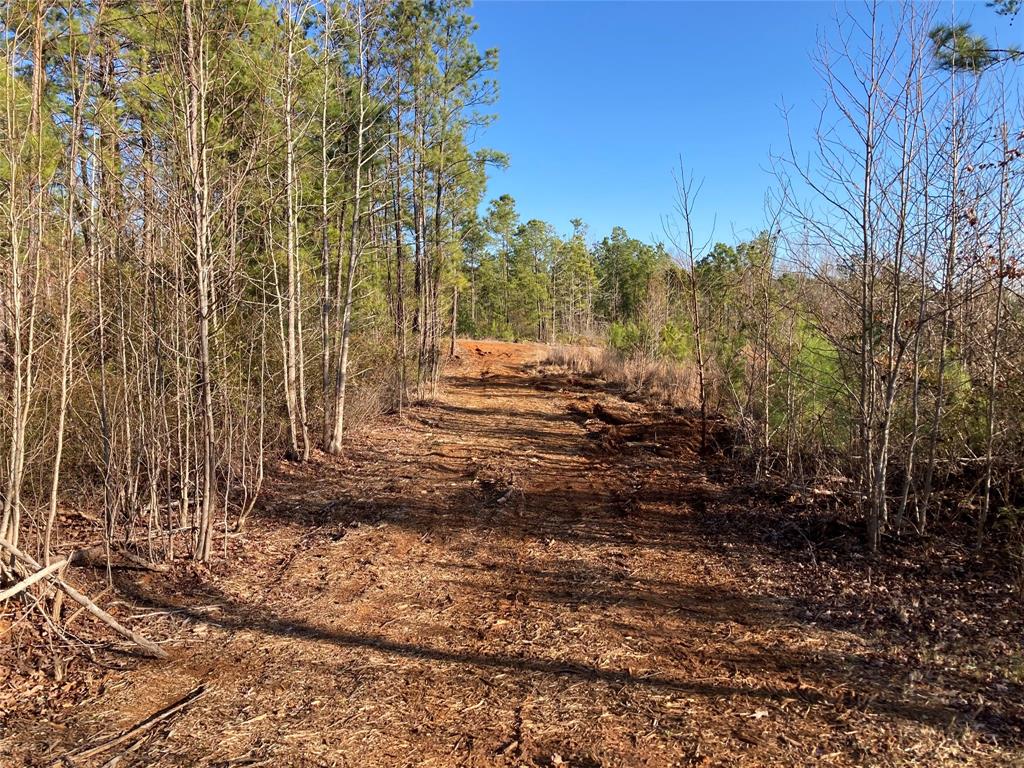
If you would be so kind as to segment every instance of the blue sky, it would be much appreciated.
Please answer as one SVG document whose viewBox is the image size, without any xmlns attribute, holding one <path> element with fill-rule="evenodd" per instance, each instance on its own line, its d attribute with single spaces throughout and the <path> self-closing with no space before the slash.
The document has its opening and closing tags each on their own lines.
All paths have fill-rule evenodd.
<svg viewBox="0 0 1024 768">
<path fill-rule="evenodd" d="M 687 166 L 704 185 L 697 207 L 699 237 L 727 241 L 748 236 L 765 222 L 765 193 L 771 183 L 770 153 L 786 150 L 788 129 L 779 109 L 785 103 L 794 137 L 807 141 L 817 121 L 824 90 L 811 62 L 820 35 L 831 31 L 837 6 L 831 2 L 634 2 L 477 0 L 473 12 L 479 25 L 477 45 L 500 49 L 498 119 L 478 141 L 510 155 L 510 168 L 492 172 L 487 195 L 512 194 L 523 218 L 542 218 L 568 233 L 570 217 L 587 221 L 591 239 L 600 239 L 618 224 L 640 239 L 663 239 L 661 217 L 673 208 L 673 172 L 681 154 Z M 959 3 L 958 18 L 973 19 L 977 30 L 1016 40 L 1015 29 L 983 4 Z"/>
</svg>

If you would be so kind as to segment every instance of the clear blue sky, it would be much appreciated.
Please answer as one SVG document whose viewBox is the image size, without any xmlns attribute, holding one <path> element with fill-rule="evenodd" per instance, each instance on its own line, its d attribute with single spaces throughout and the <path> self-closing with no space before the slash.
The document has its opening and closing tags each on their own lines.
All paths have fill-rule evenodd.
<svg viewBox="0 0 1024 768">
<path fill-rule="evenodd" d="M 673 171 L 681 154 L 690 170 L 705 181 L 697 212 L 700 235 L 726 241 L 749 235 L 764 223 L 764 195 L 771 181 L 769 152 L 785 150 L 788 132 L 779 107 L 787 105 L 794 135 L 806 143 L 817 121 L 824 90 L 811 62 L 820 34 L 830 32 L 837 7 L 833 2 L 516 2 L 508 0 L 478 0 L 472 11 L 480 27 L 475 40 L 480 48 L 499 48 L 497 120 L 477 142 L 508 153 L 511 167 L 492 172 L 487 197 L 512 194 L 523 219 L 544 218 L 564 233 L 570 230 L 569 219 L 577 216 L 589 223 L 591 239 L 600 239 L 618 224 L 640 239 L 662 239 L 661 217 L 672 210 Z M 976 30 L 1015 40 L 1019 31 L 981 4 L 960 3 L 957 17 L 974 20 Z"/>
</svg>

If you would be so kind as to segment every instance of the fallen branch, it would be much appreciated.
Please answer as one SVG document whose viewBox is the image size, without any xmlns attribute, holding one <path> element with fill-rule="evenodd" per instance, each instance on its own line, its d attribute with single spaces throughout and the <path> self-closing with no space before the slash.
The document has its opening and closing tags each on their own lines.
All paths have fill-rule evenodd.
<svg viewBox="0 0 1024 768">
<path fill-rule="evenodd" d="M 68 630 L 73 622 L 74 623 L 85 611 L 85 607 L 79 606 L 63 623 L 63 629 Z M 94 602 L 98 602 L 103 597 L 111 590 L 111 586 L 109 585 L 105 587 L 93 598 Z M 64 595 L 59 591 L 58 596 Z"/>
<path fill-rule="evenodd" d="M 208 692 L 205 683 L 198 686 L 177 700 L 150 715 L 126 731 L 119 735 L 90 748 L 64 756 L 65 758 L 84 759 L 90 758 L 128 741 L 138 738 L 156 725 L 189 706 Z"/>
<path fill-rule="evenodd" d="M 8 599 L 16 595 L 60 569 L 68 562 L 65 558 L 49 565 L 33 573 L 26 578 L 0 593 L 0 602 Z"/>
<path fill-rule="evenodd" d="M 168 658 L 167 652 L 159 646 L 140 635 L 122 625 L 112 616 L 97 605 L 89 598 L 74 588 L 64 580 L 51 573 L 48 577 L 73 600 L 83 606 L 87 612 L 116 631 L 117 633 L 130 640 L 138 646 L 147 654 L 157 658 Z M 0 538 L 0 547 L 30 567 L 39 570 L 44 570 L 35 560 L 12 545 Z"/>
</svg>

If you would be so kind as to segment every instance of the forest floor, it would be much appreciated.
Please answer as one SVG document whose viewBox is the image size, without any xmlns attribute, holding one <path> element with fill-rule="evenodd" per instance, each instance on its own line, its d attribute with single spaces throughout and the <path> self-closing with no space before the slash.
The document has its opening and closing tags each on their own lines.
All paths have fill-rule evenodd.
<svg viewBox="0 0 1024 768">
<path fill-rule="evenodd" d="M 208 572 L 183 563 L 168 574 L 120 574 L 113 611 L 167 644 L 168 662 L 108 656 L 61 686 L 42 680 L 34 692 L 37 707 L 13 708 L 0 723 L 0 765 L 93 766 L 319 766 L 1024 765 L 1024 695 L 1019 617 L 1003 592 L 946 603 L 947 578 L 972 583 L 956 562 L 929 569 L 897 556 L 889 569 L 827 546 L 808 528 L 788 532 L 771 511 L 785 502 L 768 499 L 723 457 L 700 456 L 698 426 L 691 415 L 627 402 L 595 381 L 543 363 L 545 347 L 468 341 L 447 371 L 444 398 L 386 418 L 354 437 L 344 457 L 281 465 L 268 483 L 268 500 Z M 611 426 L 625 412 L 633 425 Z"/>
</svg>

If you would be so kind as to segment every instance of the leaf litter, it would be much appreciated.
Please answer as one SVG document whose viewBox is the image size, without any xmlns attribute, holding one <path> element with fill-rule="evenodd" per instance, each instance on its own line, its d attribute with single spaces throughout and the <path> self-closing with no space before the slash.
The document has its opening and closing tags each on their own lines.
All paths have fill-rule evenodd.
<svg viewBox="0 0 1024 768">
<path fill-rule="evenodd" d="M 318 455 L 305 466 L 281 464 L 245 534 L 226 539 L 227 557 L 207 570 L 179 562 L 167 573 L 120 574 L 115 597 L 150 636 L 164 638 L 171 661 L 143 661 L 104 646 L 81 624 L 90 652 L 71 659 L 57 681 L 36 629 L 5 614 L 8 650 L 0 653 L 0 764 L 35 766 L 315 766 L 1016 765 L 1023 756 L 1021 617 L 1007 592 L 974 575 L 967 560 L 945 552 L 943 570 L 926 568 L 936 553 L 914 550 L 873 565 L 848 548 L 842 526 L 750 482 L 725 454 L 700 455 L 697 416 L 624 400 L 600 383 L 545 363 L 542 345 L 466 342 L 448 370 L 445 397 L 384 420 L 354 437 L 341 459 Z"/>
</svg>

